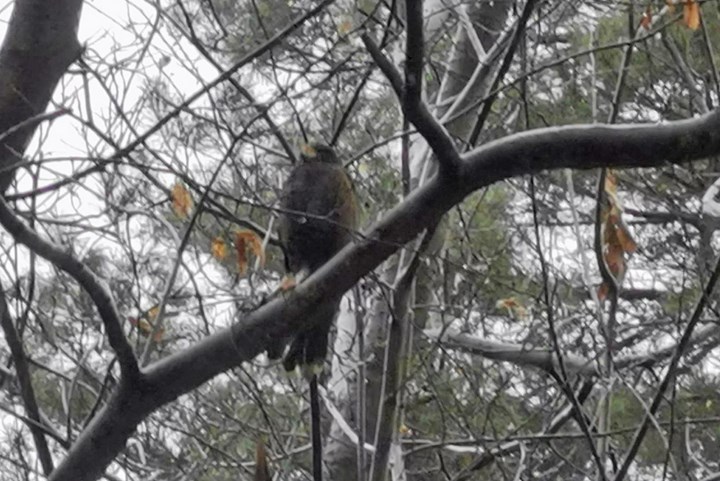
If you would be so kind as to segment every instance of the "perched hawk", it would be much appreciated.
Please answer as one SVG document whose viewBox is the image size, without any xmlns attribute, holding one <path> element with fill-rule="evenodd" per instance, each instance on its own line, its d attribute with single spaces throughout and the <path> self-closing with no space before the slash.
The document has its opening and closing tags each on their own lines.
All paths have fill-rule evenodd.
<svg viewBox="0 0 720 481">
<path fill-rule="evenodd" d="M 285 254 L 285 266 L 288 274 L 294 276 L 296 282 L 300 282 L 330 259 L 343 247 L 350 242 L 357 223 L 357 203 L 351 179 L 330 146 L 316 144 L 309 147 L 301 156 L 301 162 L 293 170 L 285 183 L 281 197 L 281 212 L 278 225 L 279 238 Z M 339 300 L 320 305 L 311 315 L 315 317 L 311 328 L 296 334 L 283 361 L 284 368 L 290 372 L 298 365 L 305 368 L 323 364 L 327 353 L 329 331 L 339 307 Z M 278 358 L 280 353 L 276 351 L 271 357 Z"/>
</svg>

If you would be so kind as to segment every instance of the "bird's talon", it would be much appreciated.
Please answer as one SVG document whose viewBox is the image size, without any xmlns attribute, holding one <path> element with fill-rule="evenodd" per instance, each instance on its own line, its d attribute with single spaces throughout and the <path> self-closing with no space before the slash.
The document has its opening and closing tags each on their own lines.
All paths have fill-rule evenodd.
<svg viewBox="0 0 720 481">
<path fill-rule="evenodd" d="M 296 280 L 293 276 L 287 275 L 285 276 L 284 276 L 280 284 L 280 290 L 283 291 L 287 291 L 294 288 L 297 284 Z"/>
</svg>

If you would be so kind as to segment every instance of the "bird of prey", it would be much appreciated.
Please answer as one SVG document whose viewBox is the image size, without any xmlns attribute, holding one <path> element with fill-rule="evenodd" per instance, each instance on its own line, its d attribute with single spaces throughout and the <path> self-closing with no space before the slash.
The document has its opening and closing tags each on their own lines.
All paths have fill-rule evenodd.
<svg viewBox="0 0 720 481">
<path fill-rule="evenodd" d="M 285 265 L 287 274 L 294 277 L 294 282 L 299 283 L 326 262 L 351 241 L 353 233 L 357 226 L 357 201 L 351 179 L 331 147 L 320 144 L 314 144 L 305 148 L 299 163 L 292 171 L 284 185 L 280 200 L 281 213 L 278 224 L 279 237 L 285 256 Z M 339 308 L 339 300 L 334 300 L 320 305 L 312 314 L 314 319 L 311 327 L 297 334 L 283 360 L 283 366 L 289 372 L 299 365 L 306 375 L 318 367 L 322 368 L 327 352 L 329 331 Z"/>
</svg>

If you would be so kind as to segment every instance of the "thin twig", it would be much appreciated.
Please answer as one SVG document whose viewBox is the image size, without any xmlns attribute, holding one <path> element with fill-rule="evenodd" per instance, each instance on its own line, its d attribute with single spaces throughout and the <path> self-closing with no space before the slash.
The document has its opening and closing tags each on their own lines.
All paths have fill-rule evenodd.
<svg viewBox="0 0 720 481">
<path fill-rule="evenodd" d="M 94 302 L 106 331 L 110 345 L 116 353 L 118 357 L 122 374 L 129 381 L 136 381 L 141 375 L 131 346 L 128 342 L 122 329 L 122 324 L 114 300 L 106 283 L 98 277 L 84 264 L 69 253 L 65 252 L 62 248 L 43 238 L 28 226 L 14 214 L 4 198 L 0 197 L 0 224 L 20 243 L 69 274 L 80 284 Z"/>
</svg>

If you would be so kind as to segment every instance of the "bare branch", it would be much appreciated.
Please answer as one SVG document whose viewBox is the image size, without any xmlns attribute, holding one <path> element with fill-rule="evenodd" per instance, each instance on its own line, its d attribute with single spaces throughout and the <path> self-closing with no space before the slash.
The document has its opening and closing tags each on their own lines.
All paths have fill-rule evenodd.
<svg viewBox="0 0 720 481">
<path fill-rule="evenodd" d="M 109 289 L 100 279 L 81 262 L 68 253 L 63 251 L 60 247 L 44 239 L 29 227 L 13 213 L 5 200 L 0 196 L 0 224 L 20 243 L 69 274 L 83 287 L 95 304 L 104 326 L 111 346 L 117 354 L 123 376 L 131 380 L 136 380 L 140 374 L 133 351 L 122 330 L 120 317 Z"/>
<path fill-rule="evenodd" d="M 52 457 L 41 424 L 39 410 L 32 384 L 31 377 L 25 352 L 19 335 L 7 305 L 4 290 L 0 284 L 0 322 L 7 342 L 11 352 L 17 374 L 17 378 L 24 407 L 31 422 L 27 423 L 33 437 L 43 471 L 47 477 L 52 471 L 54 466 Z"/>
<path fill-rule="evenodd" d="M 406 2 L 407 22 L 406 61 L 405 66 L 405 89 L 402 98 L 403 109 L 409 121 L 413 124 L 428 143 L 438 160 L 440 175 L 453 176 L 457 174 L 460 163 L 460 157 L 447 130 L 443 127 L 431 113 L 422 99 L 422 89 L 424 54 L 423 1 Z"/>
<path fill-rule="evenodd" d="M 60 0 L 52 3 L 52 13 L 48 12 L 48 3 L 43 0 L 19 0 L 14 3 L 14 8 L 0 53 L 0 111 L 4 112 L 0 120 L 0 132 L 9 134 L 3 140 L 0 149 L 0 169 L 18 162 L 37 126 L 37 122 L 23 123 L 29 119 L 43 113 L 60 78 L 82 51 L 76 35 L 83 0 Z M 13 180 L 13 175 L 4 175 L 0 181 L 0 192 L 4 192 Z M 22 127 L 9 132 L 16 125 Z"/>
<path fill-rule="evenodd" d="M 431 113 L 421 98 L 422 86 L 422 59 L 423 55 L 422 24 L 422 4 L 418 7 L 407 6 L 409 10 L 420 9 L 420 19 L 413 18 L 413 29 L 408 25 L 408 35 L 406 77 L 404 83 L 398 70 L 382 52 L 375 42 L 366 34 L 362 34 L 362 39 L 373 59 L 390 82 L 396 94 L 401 100 L 401 105 L 406 116 L 428 143 L 438 160 L 441 174 L 449 176 L 457 175 L 461 161 L 459 154 L 446 130 Z M 422 2 L 408 2 L 414 5 Z"/>
<path fill-rule="evenodd" d="M 402 99 L 403 83 L 402 77 L 397 69 L 387 57 L 382 52 L 378 46 L 367 33 L 360 36 L 368 51 L 375 62 L 388 79 L 393 89 L 398 97 Z"/>
<path fill-rule="evenodd" d="M 492 341 L 450 330 L 444 331 L 435 329 L 424 332 L 429 338 L 435 340 L 448 348 L 456 348 L 472 354 L 499 361 L 509 362 L 514 364 L 531 366 L 547 372 L 557 371 L 558 367 L 558 361 L 552 348 L 543 348 L 518 344 L 514 344 Z M 590 376 L 598 376 L 598 372 L 593 361 L 571 354 L 563 354 L 564 365 L 568 374 L 580 374 Z"/>
<path fill-rule="evenodd" d="M 634 459 L 649 427 L 651 418 L 655 416 L 662 402 L 665 398 L 665 393 L 671 381 L 675 378 L 680 360 L 691 341 L 694 329 L 700 320 L 701 316 L 713 293 L 717 282 L 720 277 L 720 260 L 718 260 L 710 278 L 706 284 L 701 297 L 696 305 L 692 316 L 686 327 L 670 361 L 668 368 L 646 413 L 640 426 L 636 432 L 632 443 L 614 479 L 616 481 L 622 481 Z"/>
</svg>

